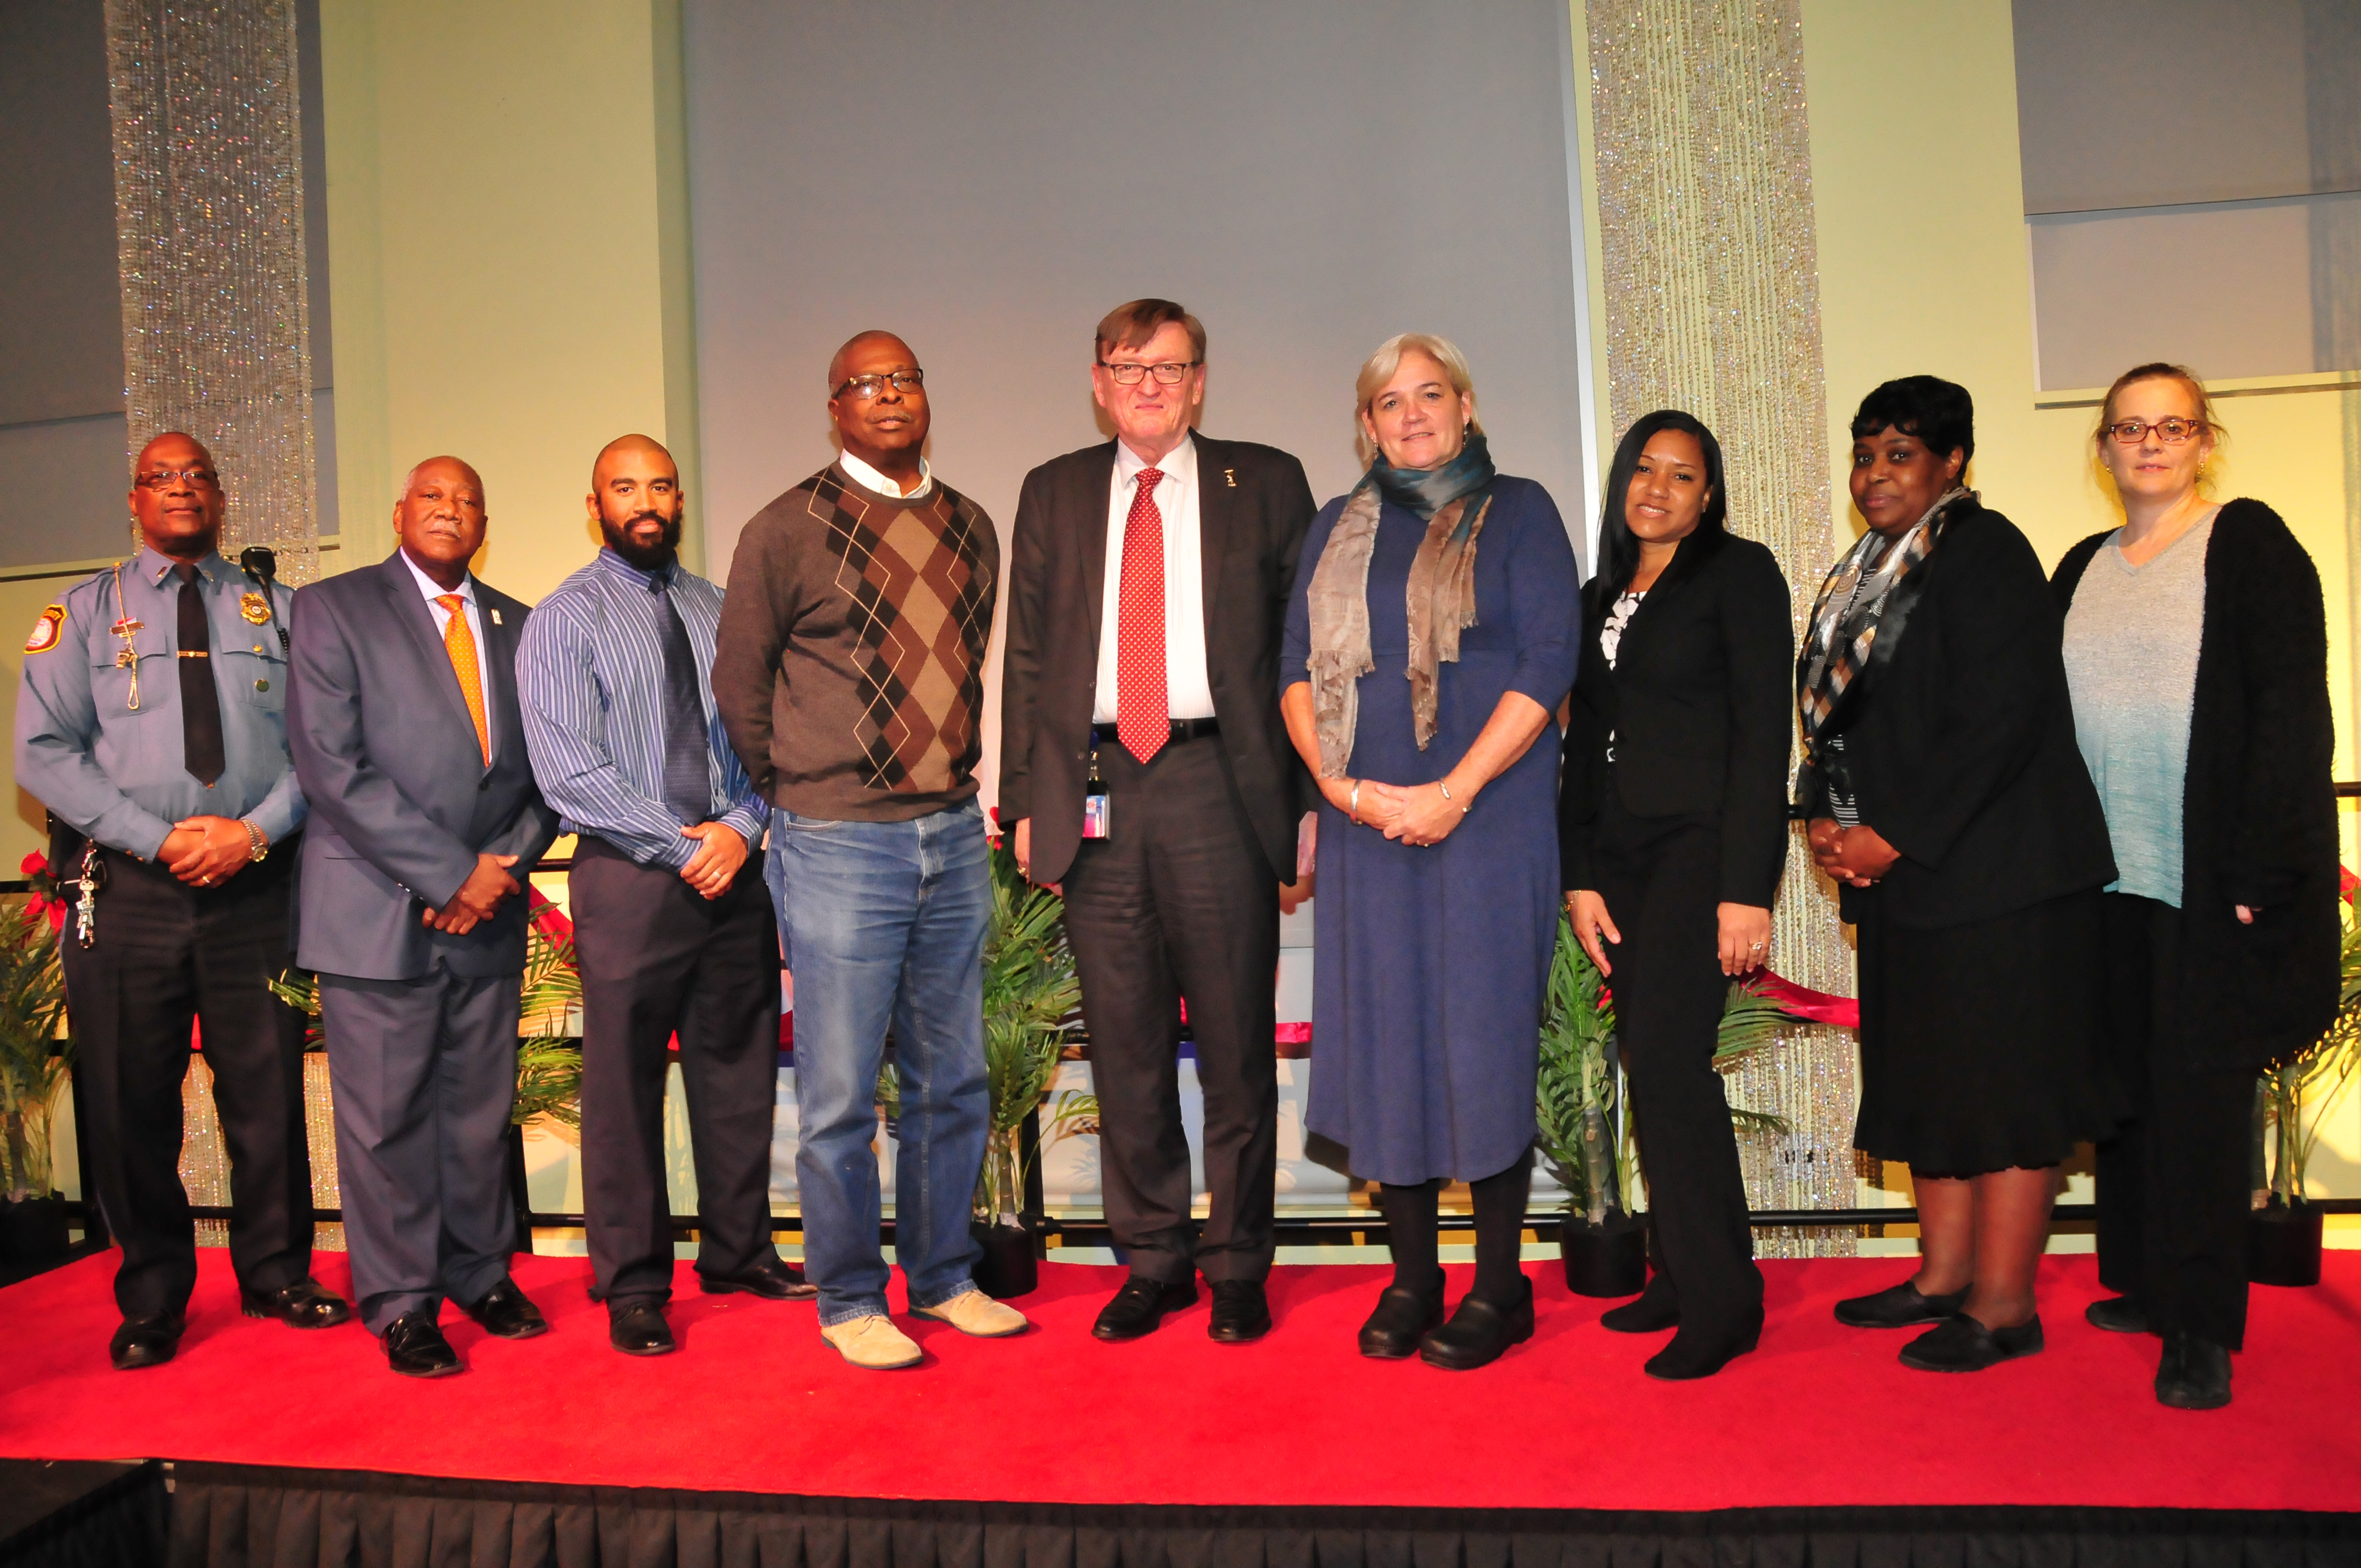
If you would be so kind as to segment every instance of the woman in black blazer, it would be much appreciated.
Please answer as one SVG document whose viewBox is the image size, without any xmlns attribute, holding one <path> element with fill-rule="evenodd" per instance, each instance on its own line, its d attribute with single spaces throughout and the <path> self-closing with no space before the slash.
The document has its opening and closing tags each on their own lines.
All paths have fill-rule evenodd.
<svg viewBox="0 0 2361 1568">
<path fill-rule="evenodd" d="M 1631 1333 L 1679 1327 L 1644 1369 L 1661 1378 L 1705 1377 L 1756 1344 L 1763 1319 L 1763 1279 L 1752 1260 L 1751 1223 L 1722 1081 L 1712 1062 L 1728 979 L 1761 966 L 1768 953 L 1771 907 L 1788 847 L 1784 792 L 1790 735 L 1787 681 L 1793 650 L 1788 588 L 1768 548 L 1728 534 L 1720 448 L 1709 430 L 1686 412 L 1661 410 L 1636 422 L 1619 446 L 1607 484 L 1597 574 L 1587 589 L 1583 624 L 1601 629 L 1578 665 L 1560 796 L 1562 877 L 1574 932 L 1614 989 L 1620 1045 L 1647 1167 L 1650 1210 L 1663 1266 L 1642 1297 L 1602 1316 L 1605 1327 Z"/>
<path fill-rule="evenodd" d="M 2340 992 L 2337 845 L 2324 607 L 2317 568 L 2284 522 L 2257 499 L 2212 503 L 2202 485 L 2221 430 L 2202 384 L 2180 366 L 2148 363 L 2120 377 L 2104 401 L 2094 444 L 2125 512 L 2125 526 L 2086 539 L 2069 553 L 2054 576 L 2078 733 L 2107 818 L 2121 879 L 2105 894 L 2108 1057 L 2130 1100 L 2131 1121 L 2098 1148 L 2098 1258 L 2101 1281 L 2120 1294 L 2086 1310 L 2098 1328 L 2162 1336 L 2155 1395 L 2169 1407 L 2209 1409 L 2230 1402 L 2231 1354 L 2244 1344 L 2252 1086 L 2258 1071 L 2314 1044 L 2335 1017 Z"/>
<path fill-rule="evenodd" d="M 2016 528 L 1960 484 L 1973 449 L 1972 404 L 1965 388 L 1923 375 L 1885 383 L 1868 395 L 1854 420 L 1850 496 L 1872 529 L 1832 569 L 1815 603 L 1796 674 L 1807 760 L 1798 778 L 1816 862 L 1841 886 L 1845 918 L 1859 927 L 1861 1095 L 1855 1146 L 1910 1167 L 1921 1222 L 1921 1265 L 1909 1281 L 1837 1304 L 1839 1321 L 1871 1329 L 1935 1324 L 1902 1350 L 1903 1363 L 1924 1370 L 1971 1372 L 2043 1348 L 2033 1288 L 2059 1164 L 2078 1142 L 2105 1134 L 2114 1120 L 2097 1077 L 2101 887 L 2114 876 L 2104 817 L 2078 749 L 2060 650 L 2061 620 L 2034 549 Z"/>
</svg>

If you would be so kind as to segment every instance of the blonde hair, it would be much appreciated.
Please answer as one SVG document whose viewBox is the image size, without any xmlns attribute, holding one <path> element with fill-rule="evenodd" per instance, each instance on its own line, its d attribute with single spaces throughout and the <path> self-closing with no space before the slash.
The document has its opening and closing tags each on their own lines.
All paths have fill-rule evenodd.
<svg viewBox="0 0 2361 1568">
<path fill-rule="evenodd" d="M 2229 433 L 2218 419 L 2210 393 L 2193 370 L 2182 365 L 2159 361 L 2136 366 L 2116 378 L 2103 399 L 2098 420 L 2092 433 L 2093 455 L 2103 476 L 2113 481 L 2105 462 L 2109 428 L 2115 421 L 2115 405 L 2120 395 L 2129 387 L 2147 380 L 2169 379 L 2180 382 L 2190 391 L 2214 452 L 2218 453 Z M 2212 477 L 2202 460 L 2198 474 L 2199 491 L 2209 494 Z"/>
<path fill-rule="evenodd" d="M 1468 429 L 1475 433 L 1483 434 L 1483 428 L 1475 415 L 1472 378 L 1466 356 L 1455 344 L 1438 335 L 1421 333 L 1401 333 L 1385 341 L 1362 365 L 1356 379 L 1355 448 L 1365 467 L 1375 461 L 1379 450 L 1370 439 L 1363 421 L 1375 398 L 1394 377 L 1405 354 L 1415 350 L 1435 360 L 1444 369 L 1451 387 L 1469 403 Z"/>
</svg>

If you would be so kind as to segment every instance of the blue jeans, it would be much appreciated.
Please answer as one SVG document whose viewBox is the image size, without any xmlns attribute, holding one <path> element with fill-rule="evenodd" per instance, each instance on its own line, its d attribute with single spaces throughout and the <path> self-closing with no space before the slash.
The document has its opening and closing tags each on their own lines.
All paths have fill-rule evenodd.
<svg viewBox="0 0 2361 1568">
<path fill-rule="evenodd" d="M 807 1278 L 818 1288 L 821 1326 L 886 1311 L 887 1268 L 881 1253 L 874 1093 L 889 1019 L 896 1043 L 900 1079 L 895 1243 L 912 1308 L 937 1306 L 972 1288 L 971 1271 L 978 1253 L 969 1233 L 972 1197 L 986 1145 L 989 1104 L 981 1006 L 981 959 L 993 902 L 982 811 L 973 804 L 902 822 L 830 821 L 774 810 L 766 867 L 794 983 L 795 1077 L 800 1127 L 796 1161 Z"/>
</svg>

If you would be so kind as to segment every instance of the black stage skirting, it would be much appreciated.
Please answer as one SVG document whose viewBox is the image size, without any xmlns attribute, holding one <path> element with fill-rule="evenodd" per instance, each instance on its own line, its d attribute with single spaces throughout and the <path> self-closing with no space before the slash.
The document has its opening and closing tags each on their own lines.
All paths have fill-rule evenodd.
<svg viewBox="0 0 2361 1568">
<path fill-rule="evenodd" d="M 0 1546 L 0 1563 L 277 1568 L 2351 1568 L 2361 1562 L 2361 1514 L 2048 1508 L 1742 1509 L 1703 1512 L 1026 1505 L 819 1497 L 466 1481 L 357 1472 L 180 1463 L 120 1475 Z M 12 1462 L 0 1474 L 12 1490 L 34 1466 Z"/>
</svg>

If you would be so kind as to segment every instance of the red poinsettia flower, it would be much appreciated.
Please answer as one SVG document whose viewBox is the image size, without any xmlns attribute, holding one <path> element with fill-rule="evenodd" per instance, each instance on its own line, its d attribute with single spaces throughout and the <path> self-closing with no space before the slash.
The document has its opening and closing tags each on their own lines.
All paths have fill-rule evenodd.
<svg viewBox="0 0 2361 1568">
<path fill-rule="evenodd" d="M 2357 876 L 2352 870 L 2340 865 L 2340 894 L 2349 905 L 2354 902 L 2356 890 L 2361 890 L 2361 876 Z"/>
<path fill-rule="evenodd" d="M 27 854 L 20 863 L 20 873 L 28 878 L 41 877 L 49 874 L 49 867 L 44 853 L 37 850 Z"/>
<path fill-rule="evenodd" d="M 537 888 L 529 888 L 529 918 L 534 929 L 549 941 L 560 943 L 571 942 L 574 938 L 574 924 L 563 909 L 541 894 Z"/>
</svg>

